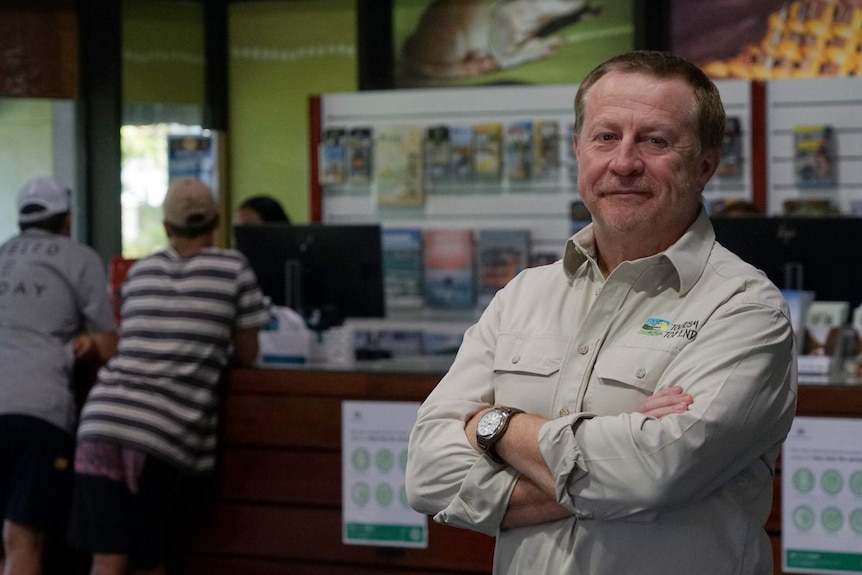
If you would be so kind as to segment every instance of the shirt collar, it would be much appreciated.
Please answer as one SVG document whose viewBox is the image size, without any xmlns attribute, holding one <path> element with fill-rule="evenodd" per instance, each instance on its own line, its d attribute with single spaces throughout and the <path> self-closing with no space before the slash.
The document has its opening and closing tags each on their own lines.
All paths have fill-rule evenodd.
<svg viewBox="0 0 862 575">
<path fill-rule="evenodd" d="M 697 218 L 680 239 L 664 251 L 664 254 L 677 271 L 680 281 L 680 293 L 685 293 L 691 289 L 702 275 L 713 247 L 715 236 L 711 223 L 705 209 L 701 206 L 700 211 Z"/>
<path fill-rule="evenodd" d="M 680 293 L 685 293 L 693 287 L 702 274 L 715 241 L 715 234 L 705 209 L 701 206 L 698 216 L 685 233 L 673 244 L 660 254 L 672 264 L 677 272 L 679 279 Z M 563 267 L 568 279 L 572 280 L 579 268 L 588 260 L 595 261 L 596 253 L 593 226 L 592 223 L 572 236 L 567 242 L 563 262 Z"/>
<path fill-rule="evenodd" d="M 591 223 L 570 237 L 566 244 L 563 262 L 564 271 L 570 282 L 574 277 L 578 269 L 589 259 L 595 261 L 596 252 L 593 228 L 593 224 Z"/>
</svg>

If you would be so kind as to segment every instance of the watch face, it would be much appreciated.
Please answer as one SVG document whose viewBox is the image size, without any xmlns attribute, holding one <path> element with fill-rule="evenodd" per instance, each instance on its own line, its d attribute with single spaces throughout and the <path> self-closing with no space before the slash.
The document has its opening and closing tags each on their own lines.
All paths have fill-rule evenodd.
<svg viewBox="0 0 862 575">
<path fill-rule="evenodd" d="M 488 437 L 494 434 L 494 433 L 499 427 L 503 419 L 503 414 L 496 410 L 492 410 L 483 415 L 478 422 L 477 431 L 477 435 L 484 437 Z"/>
</svg>

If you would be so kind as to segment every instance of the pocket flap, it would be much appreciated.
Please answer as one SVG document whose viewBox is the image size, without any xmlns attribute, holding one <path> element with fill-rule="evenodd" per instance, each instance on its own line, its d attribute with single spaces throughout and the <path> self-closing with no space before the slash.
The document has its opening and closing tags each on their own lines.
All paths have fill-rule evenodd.
<svg viewBox="0 0 862 575">
<path fill-rule="evenodd" d="M 500 372 L 520 372 L 547 376 L 559 370 L 563 360 L 568 342 L 568 338 L 554 335 L 522 337 L 512 334 L 502 334 L 498 337 L 494 363 L 494 370 Z"/>
<path fill-rule="evenodd" d="M 661 377 L 674 355 L 654 348 L 643 348 L 623 346 L 612 346 L 602 350 L 596 363 L 595 368 L 596 377 L 604 383 L 614 381 L 652 393 L 655 389 Z"/>
</svg>

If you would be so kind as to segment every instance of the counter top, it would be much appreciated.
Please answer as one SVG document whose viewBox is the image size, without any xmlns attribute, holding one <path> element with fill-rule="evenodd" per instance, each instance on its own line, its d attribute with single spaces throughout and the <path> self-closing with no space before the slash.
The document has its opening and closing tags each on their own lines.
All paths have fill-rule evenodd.
<svg viewBox="0 0 862 575">
<path fill-rule="evenodd" d="M 260 365 L 254 369 L 271 370 L 289 370 L 327 372 L 352 372 L 389 373 L 431 374 L 444 375 L 454 360 L 454 355 L 426 355 L 420 356 L 397 357 L 385 359 L 361 360 L 343 364 L 316 363 L 296 364 L 274 364 Z"/>
</svg>

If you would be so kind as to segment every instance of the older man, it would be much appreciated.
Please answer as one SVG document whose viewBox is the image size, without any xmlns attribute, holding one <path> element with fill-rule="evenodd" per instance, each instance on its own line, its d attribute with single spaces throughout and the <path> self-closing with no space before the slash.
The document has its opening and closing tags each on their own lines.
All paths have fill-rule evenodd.
<svg viewBox="0 0 862 575">
<path fill-rule="evenodd" d="M 633 573 L 772 574 L 772 550 L 764 525 L 771 507 L 775 460 L 795 412 L 796 388 L 794 346 L 788 309 L 779 292 L 760 272 L 717 244 L 701 202 L 701 192 L 718 165 L 725 114 L 717 88 L 699 69 L 681 58 L 658 52 L 632 52 L 602 63 L 585 78 L 577 93 L 574 147 L 579 163 L 579 191 L 595 222 L 571 237 L 561 262 L 523 272 L 497 295 L 476 325 L 469 329 L 452 368 L 422 405 L 409 444 L 407 488 L 412 507 L 443 523 L 497 535 L 494 574 L 539 573 L 590 575 Z"/>
</svg>

